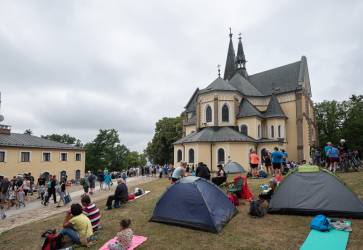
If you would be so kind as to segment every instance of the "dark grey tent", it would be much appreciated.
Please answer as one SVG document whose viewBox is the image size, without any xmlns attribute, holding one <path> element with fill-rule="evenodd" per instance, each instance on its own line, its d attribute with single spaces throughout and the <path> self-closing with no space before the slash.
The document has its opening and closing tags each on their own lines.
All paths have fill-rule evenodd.
<svg viewBox="0 0 363 250">
<path fill-rule="evenodd" d="M 246 172 L 242 166 L 236 162 L 228 162 L 224 167 L 224 171 L 227 173 L 242 173 Z"/>
<path fill-rule="evenodd" d="M 189 176 L 180 180 L 173 185 L 171 185 L 161 197 L 157 203 L 150 221 L 179 225 L 216 233 L 220 232 L 225 224 L 227 224 L 238 211 L 228 199 L 225 193 L 214 184 L 202 178 Z"/>
<path fill-rule="evenodd" d="M 273 195 L 269 205 L 268 213 L 293 214 L 311 215 L 322 214 L 335 217 L 363 218 L 363 204 L 355 194 L 342 182 L 333 174 L 325 170 L 316 167 L 315 171 L 310 171 L 304 170 L 304 165 L 297 170 L 286 176 Z"/>
</svg>

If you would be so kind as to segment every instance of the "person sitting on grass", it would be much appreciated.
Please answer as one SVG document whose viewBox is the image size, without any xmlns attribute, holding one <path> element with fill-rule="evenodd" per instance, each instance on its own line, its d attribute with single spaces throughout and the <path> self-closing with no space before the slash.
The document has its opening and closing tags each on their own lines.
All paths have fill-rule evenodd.
<svg viewBox="0 0 363 250">
<path fill-rule="evenodd" d="M 91 200 L 89 196 L 87 195 L 83 195 L 81 201 L 83 209 L 83 214 L 85 214 L 90 220 L 92 225 L 93 231 L 93 232 L 97 231 L 100 227 L 100 221 L 101 217 L 99 209 L 96 207 L 95 203 L 91 203 Z"/>
<path fill-rule="evenodd" d="M 71 209 L 66 212 L 66 216 L 63 223 L 63 229 L 59 232 L 63 236 L 67 236 L 71 239 L 73 244 L 81 244 L 87 246 L 92 245 L 91 237 L 93 234 L 92 225 L 90 220 L 87 216 L 83 214 L 82 206 L 79 204 L 72 204 Z"/>
<path fill-rule="evenodd" d="M 218 171 L 216 172 L 216 176 L 212 178 L 212 182 L 216 185 L 219 186 L 226 181 L 227 177 L 222 165 L 220 164 L 217 165 Z"/>
<path fill-rule="evenodd" d="M 112 203 L 114 200 L 114 208 L 119 208 L 120 206 L 120 202 L 122 203 L 126 203 L 128 200 L 128 189 L 124 180 L 120 178 L 117 181 L 118 185 L 117 186 L 114 195 L 109 195 L 106 204 L 106 209 L 104 210 L 111 210 L 112 208 Z"/>
<path fill-rule="evenodd" d="M 120 231 L 116 234 L 117 241 L 108 245 L 108 249 L 111 250 L 125 250 L 129 248 L 131 244 L 133 236 L 133 231 L 130 227 L 131 221 L 130 219 L 122 219 L 120 223 Z"/>
</svg>

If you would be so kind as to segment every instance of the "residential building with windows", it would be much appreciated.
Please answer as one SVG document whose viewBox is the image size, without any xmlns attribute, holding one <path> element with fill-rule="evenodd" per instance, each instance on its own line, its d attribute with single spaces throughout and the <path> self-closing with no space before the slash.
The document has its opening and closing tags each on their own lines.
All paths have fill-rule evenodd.
<svg viewBox="0 0 363 250">
<path fill-rule="evenodd" d="M 287 150 L 290 160 L 296 161 L 309 160 L 310 154 L 310 147 L 317 144 L 316 123 L 313 106 L 307 61 L 304 55 L 299 61 L 258 73 L 249 75 L 246 68 L 246 60 L 242 44 L 241 37 L 239 37 L 237 55 L 235 54 L 231 33 L 223 79 L 220 75 L 206 87 L 202 89 L 197 88 L 189 100 L 183 113 L 184 118 L 183 125 L 183 137 L 174 143 L 174 165 L 181 161 L 185 161 L 191 165 L 203 162 L 214 171 L 218 163 L 224 164 L 231 160 L 239 163 L 246 168 L 249 164 L 249 153 L 251 149 L 255 149 L 261 157 L 265 154 L 266 150 L 272 151 L 275 146 Z"/>
<path fill-rule="evenodd" d="M 11 133 L 11 129 L 10 126 L 0 125 L 0 173 L 10 178 L 19 174 L 30 173 L 36 177 L 42 173 L 55 175 L 59 178 L 67 174 L 68 180 L 79 180 L 85 173 L 85 152 L 83 148 L 57 142 L 34 136 L 26 134 Z"/>
</svg>

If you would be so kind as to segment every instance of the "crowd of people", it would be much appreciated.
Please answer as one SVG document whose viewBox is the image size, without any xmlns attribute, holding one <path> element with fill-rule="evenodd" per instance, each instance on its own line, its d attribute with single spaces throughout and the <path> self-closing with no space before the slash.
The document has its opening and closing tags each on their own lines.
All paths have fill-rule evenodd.
<svg viewBox="0 0 363 250">
<path fill-rule="evenodd" d="M 319 166 L 323 166 L 330 171 L 335 173 L 338 169 L 344 171 L 348 171 L 349 167 L 357 171 L 361 165 L 361 161 L 360 159 L 358 150 L 350 150 L 347 143 L 343 138 L 337 145 L 333 145 L 333 143 L 329 142 L 323 148 L 322 152 L 317 148 L 313 148 L 311 155 L 314 164 Z"/>
</svg>

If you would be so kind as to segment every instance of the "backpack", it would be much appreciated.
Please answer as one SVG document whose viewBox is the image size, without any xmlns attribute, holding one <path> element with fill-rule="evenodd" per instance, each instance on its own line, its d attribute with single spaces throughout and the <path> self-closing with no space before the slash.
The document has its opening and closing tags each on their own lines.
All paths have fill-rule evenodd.
<svg viewBox="0 0 363 250">
<path fill-rule="evenodd" d="M 266 172 L 262 170 L 260 170 L 259 173 L 259 177 L 262 178 L 267 178 L 268 176 Z"/>
<path fill-rule="evenodd" d="M 250 172 L 248 172 L 246 176 L 248 177 L 246 178 L 251 178 L 252 177 L 252 173 Z"/>
<path fill-rule="evenodd" d="M 52 186 L 52 181 L 50 179 L 47 184 L 47 187 L 50 189 Z"/>
<path fill-rule="evenodd" d="M 313 229 L 320 231 L 329 231 L 330 229 L 330 222 L 328 218 L 326 216 L 322 215 L 316 215 L 312 220 L 310 224 L 310 228 Z"/>
<path fill-rule="evenodd" d="M 62 243 L 63 237 L 61 234 L 57 234 L 56 231 L 57 230 L 48 230 L 42 234 L 41 237 L 44 239 L 41 250 L 54 250 L 61 249 L 62 247 Z"/>
<path fill-rule="evenodd" d="M 238 206 L 239 205 L 239 201 L 236 195 L 232 194 L 230 194 L 229 193 L 228 198 L 232 203 L 234 206 Z"/>
<path fill-rule="evenodd" d="M 257 200 L 259 201 L 254 200 L 252 201 L 251 201 L 250 205 L 249 214 L 254 217 L 263 217 L 265 215 L 265 211 L 263 207 L 261 206 L 262 202 L 263 201 Z"/>
</svg>

